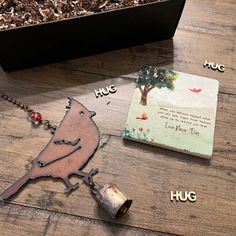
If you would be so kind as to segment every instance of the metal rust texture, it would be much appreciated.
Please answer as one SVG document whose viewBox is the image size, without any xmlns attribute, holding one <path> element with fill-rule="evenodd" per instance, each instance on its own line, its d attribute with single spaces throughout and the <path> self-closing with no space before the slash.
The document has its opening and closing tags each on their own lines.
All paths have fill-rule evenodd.
<svg viewBox="0 0 236 236">
<path fill-rule="evenodd" d="M 117 219 L 124 215 L 129 209 L 132 203 L 132 200 L 127 196 L 121 192 L 115 184 L 110 183 L 103 186 L 98 186 L 94 185 L 92 188 L 92 191 L 95 196 L 95 197 L 98 202 L 106 211 L 113 219 Z"/>
<path fill-rule="evenodd" d="M 84 177 L 79 170 L 81 170 L 95 152 L 99 144 L 100 136 L 98 128 L 92 118 L 96 113 L 89 110 L 76 100 L 72 98 L 69 98 L 69 105 L 61 124 L 57 127 L 53 136 L 49 142 L 34 161 L 34 164 L 28 173 L 27 173 L 0 195 L 0 200 L 4 200 L 7 199 L 19 191 L 22 186 L 31 179 L 34 179 L 47 176 L 55 178 L 59 178 L 64 181 L 66 188 L 66 192 L 70 192 L 78 187 L 78 184 L 72 185 L 68 177 L 72 174 L 76 174 L 81 177 Z"/>
</svg>

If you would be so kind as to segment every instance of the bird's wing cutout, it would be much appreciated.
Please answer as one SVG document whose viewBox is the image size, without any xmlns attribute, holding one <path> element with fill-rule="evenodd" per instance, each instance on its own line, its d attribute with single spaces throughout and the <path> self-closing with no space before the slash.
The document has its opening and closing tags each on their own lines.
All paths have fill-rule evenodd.
<svg viewBox="0 0 236 236">
<path fill-rule="evenodd" d="M 81 148 L 80 142 L 79 144 L 80 139 L 78 139 L 74 141 L 67 141 L 63 139 L 60 140 L 54 140 L 53 143 L 54 141 L 53 153 L 53 157 L 52 159 L 44 160 L 42 160 L 46 158 L 38 158 L 37 160 L 38 164 L 40 167 L 44 167 L 49 165 L 57 161 L 65 158 L 69 156 Z M 45 157 L 47 156 L 47 152 L 51 153 L 50 152 L 50 150 L 48 150 L 41 154 Z"/>
<path fill-rule="evenodd" d="M 77 135 L 78 135 L 78 132 L 72 132 L 78 130 L 78 124 L 76 118 L 77 117 L 73 115 L 74 112 L 78 112 L 78 110 L 77 106 L 83 106 L 75 100 L 71 98 L 69 98 L 69 105 L 65 108 L 69 109 L 66 112 L 64 117 L 60 124 L 56 129 L 54 134 L 50 141 L 45 148 L 39 155 L 36 161 L 40 167 L 44 167 L 50 164 L 65 158 L 69 156 L 80 149 L 81 147 L 80 143 L 80 139 Z"/>
</svg>

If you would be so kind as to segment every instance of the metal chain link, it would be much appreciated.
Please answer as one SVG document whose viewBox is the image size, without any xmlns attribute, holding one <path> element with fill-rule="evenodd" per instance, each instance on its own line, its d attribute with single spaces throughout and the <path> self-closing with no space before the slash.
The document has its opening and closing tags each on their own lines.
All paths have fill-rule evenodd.
<svg viewBox="0 0 236 236">
<path fill-rule="evenodd" d="M 0 93 L 0 97 L 7 101 L 8 102 L 25 111 L 28 115 L 29 116 L 34 113 L 36 112 L 28 106 L 24 104 L 23 104 L 15 99 L 9 96 L 8 95 L 1 92 Z M 55 131 L 56 127 L 57 126 L 52 125 L 50 121 L 48 120 L 41 120 L 41 123 L 47 131 L 49 128 L 51 132 Z"/>
</svg>

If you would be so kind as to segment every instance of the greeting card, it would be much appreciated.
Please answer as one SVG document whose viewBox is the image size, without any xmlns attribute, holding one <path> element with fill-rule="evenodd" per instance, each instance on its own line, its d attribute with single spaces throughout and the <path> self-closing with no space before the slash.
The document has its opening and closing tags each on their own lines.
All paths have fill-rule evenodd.
<svg viewBox="0 0 236 236">
<path fill-rule="evenodd" d="M 155 145 L 206 158 L 212 157 L 214 136 L 216 111 L 217 107 L 217 97 L 219 84 L 217 80 L 212 79 L 156 67 L 146 65 L 141 68 L 139 72 L 139 76 L 136 82 L 136 86 L 130 108 L 125 129 L 123 133 L 124 138 L 130 139 Z"/>
</svg>

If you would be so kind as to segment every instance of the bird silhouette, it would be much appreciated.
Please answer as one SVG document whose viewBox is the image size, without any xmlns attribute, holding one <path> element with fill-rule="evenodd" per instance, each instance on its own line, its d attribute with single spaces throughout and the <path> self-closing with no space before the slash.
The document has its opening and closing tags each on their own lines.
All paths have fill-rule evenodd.
<svg viewBox="0 0 236 236">
<path fill-rule="evenodd" d="M 65 192 L 67 193 L 79 187 L 78 183 L 73 185 L 69 180 L 69 176 L 73 174 L 89 179 L 90 176 L 97 173 L 97 169 L 92 169 L 89 174 L 80 171 L 92 156 L 95 152 L 99 144 L 100 137 L 98 128 L 92 118 L 96 113 L 89 110 L 76 100 L 72 98 L 69 98 L 69 106 L 65 107 L 68 109 L 60 125 L 56 128 L 53 136 L 49 142 L 34 161 L 31 169 L 21 178 L 0 195 L 0 200 L 4 200 L 7 199 L 16 193 L 25 184 L 30 180 L 46 176 L 62 179 L 65 184 L 66 188 Z"/>
<path fill-rule="evenodd" d="M 149 119 L 148 118 L 147 114 L 145 112 L 143 113 L 142 114 L 140 117 L 136 117 L 136 119 L 145 120 Z"/>
<path fill-rule="evenodd" d="M 196 93 L 197 94 L 201 92 L 203 90 L 194 88 L 193 89 L 189 89 L 190 91 Z"/>
</svg>

